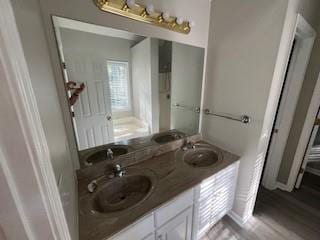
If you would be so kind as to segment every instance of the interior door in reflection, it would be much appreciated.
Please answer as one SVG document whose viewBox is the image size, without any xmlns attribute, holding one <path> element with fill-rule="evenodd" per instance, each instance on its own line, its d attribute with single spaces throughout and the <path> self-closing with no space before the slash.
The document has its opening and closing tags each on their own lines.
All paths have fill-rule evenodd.
<svg viewBox="0 0 320 240">
<path fill-rule="evenodd" d="M 85 83 L 86 88 L 81 94 L 78 101 L 73 105 L 74 117 L 74 122 L 76 130 L 77 139 L 79 150 L 83 150 L 89 148 L 105 144 L 113 141 L 113 133 L 112 114 L 110 96 L 109 83 L 106 63 L 99 62 L 83 54 L 70 51 L 64 51 L 68 79 L 77 82 L 81 82 Z"/>
</svg>

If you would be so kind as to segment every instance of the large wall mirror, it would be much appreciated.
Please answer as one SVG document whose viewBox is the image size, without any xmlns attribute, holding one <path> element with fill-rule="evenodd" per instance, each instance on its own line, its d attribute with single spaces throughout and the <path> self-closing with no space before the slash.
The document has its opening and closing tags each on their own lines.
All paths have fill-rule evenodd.
<svg viewBox="0 0 320 240">
<path fill-rule="evenodd" d="M 137 35 L 133 33 L 58 17 L 53 17 L 57 41 L 63 69 L 66 86 L 66 90 L 70 100 L 70 109 L 79 150 L 82 150 L 114 142 L 126 140 L 175 129 L 186 134 L 193 134 L 199 132 L 199 121 L 204 58 L 204 49 L 174 42 Z"/>
</svg>

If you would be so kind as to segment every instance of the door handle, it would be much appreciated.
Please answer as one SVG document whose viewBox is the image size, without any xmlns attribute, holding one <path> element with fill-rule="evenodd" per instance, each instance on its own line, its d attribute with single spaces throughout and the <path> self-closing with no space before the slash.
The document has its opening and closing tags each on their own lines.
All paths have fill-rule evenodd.
<svg viewBox="0 0 320 240">
<path fill-rule="evenodd" d="M 106 117 L 108 121 L 112 120 L 112 116 L 110 115 L 109 115 Z"/>
</svg>

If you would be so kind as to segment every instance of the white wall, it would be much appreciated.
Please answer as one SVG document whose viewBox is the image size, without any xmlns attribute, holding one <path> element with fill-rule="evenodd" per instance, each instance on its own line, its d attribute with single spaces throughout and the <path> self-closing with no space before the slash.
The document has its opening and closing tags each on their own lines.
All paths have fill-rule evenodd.
<svg viewBox="0 0 320 240">
<path fill-rule="evenodd" d="M 39 2 L 36 0 L 30 0 L 24 1 L 12 0 L 15 15 L 20 35 L 32 82 L 32 86 L 35 93 L 42 123 L 49 148 L 50 156 L 57 182 L 61 180 L 59 187 L 61 198 L 71 234 L 76 240 L 78 231 L 77 226 L 77 218 L 78 214 L 77 203 L 77 189 L 74 168 L 72 164 L 70 152 L 67 139 L 65 126 L 63 120 L 51 64 L 41 16 Z"/>
<path fill-rule="evenodd" d="M 204 117 L 202 131 L 207 139 L 241 156 L 241 162 L 235 203 L 232 214 L 239 222 L 244 222 L 252 213 L 256 197 L 257 189 L 260 179 L 266 151 L 284 76 L 286 63 L 290 52 L 290 46 L 296 21 L 297 13 L 301 13 L 309 22 L 313 22 L 317 18 L 318 4 L 316 0 L 307 0 L 303 1 L 295 0 L 290 1 L 284 0 L 279 0 L 247 2 L 235 0 L 224 1 L 217 0 L 212 3 L 212 14 L 208 49 L 207 78 L 204 105 L 215 110 L 235 114 L 247 114 L 252 117 L 253 122 L 246 126 L 242 124 L 219 118 L 209 117 Z"/>
<path fill-rule="evenodd" d="M 204 62 L 204 49 L 173 42 L 172 45 L 172 63 L 171 86 L 171 128 L 176 129 L 189 134 L 194 134 L 199 132 L 199 113 L 192 111 L 182 109 L 178 109 L 172 106 L 177 103 L 191 108 L 200 107 Z"/>
<path fill-rule="evenodd" d="M 238 216 L 240 222 L 250 216 L 253 205 L 250 200 L 255 199 L 256 189 L 251 186 L 259 181 L 259 174 L 258 170 L 262 165 L 263 160 L 257 156 L 257 150 L 269 93 L 278 51 L 287 5 L 287 0 L 260 0 L 256 1 L 222 0 L 214 0 L 212 4 L 212 9 L 209 34 L 207 68 L 204 98 L 204 107 L 219 112 L 224 112 L 236 115 L 246 114 L 252 117 L 252 123 L 247 125 L 234 121 L 212 116 L 203 116 L 202 132 L 205 139 L 240 156 L 240 168 L 235 203 L 233 210 L 234 215 Z"/>
<path fill-rule="evenodd" d="M 154 39 L 148 38 L 137 44 L 131 48 L 132 76 L 133 107 L 134 116 L 146 124 L 147 124 L 150 130 L 150 133 L 159 132 L 159 103 L 158 80 L 158 41 Z"/>
</svg>

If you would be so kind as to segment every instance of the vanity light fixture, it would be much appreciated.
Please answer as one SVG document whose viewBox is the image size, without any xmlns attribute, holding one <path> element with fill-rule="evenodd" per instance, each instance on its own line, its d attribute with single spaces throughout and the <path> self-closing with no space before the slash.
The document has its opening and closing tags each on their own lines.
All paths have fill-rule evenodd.
<svg viewBox="0 0 320 240">
<path fill-rule="evenodd" d="M 154 25 L 168 29 L 177 32 L 187 34 L 191 31 L 191 25 L 189 21 L 185 21 L 182 17 L 176 17 L 172 16 L 167 12 L 162 12 L 156 11 L 152 5 L 145 6 L 141 4 L 136 3 L 135 0 L 94 0 L 95 4 L 97 5 L 100 10 L 118 15 L 132 19 L 142 22 Z"/>
</svg>

